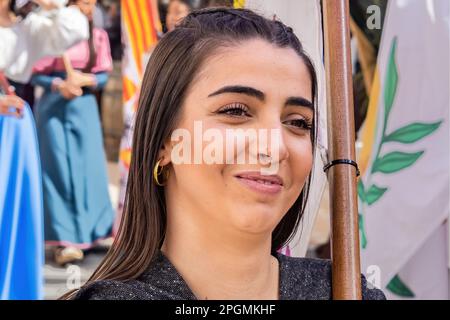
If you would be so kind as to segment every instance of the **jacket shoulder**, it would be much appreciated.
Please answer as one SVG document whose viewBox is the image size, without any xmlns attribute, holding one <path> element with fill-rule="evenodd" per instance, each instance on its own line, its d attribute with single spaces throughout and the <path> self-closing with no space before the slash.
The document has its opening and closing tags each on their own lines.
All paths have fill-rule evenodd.
<svg viewBox="0 0 450 320">
<path fill-rule="evenodd" d="M 81 287 L 74 298 L 74 300 L 140 300 L 144 294 L 143 292 L 134 286 L 122 281 L 110 280 L 100 280 L 91 283 L 87 285 Z"/>
<path fill-rule="evenodd" d="M 280 254 L 279 259 L 281 264 L 280 269 L 280 276 L 284 284 L 283 289 L 287 292 L 281 292 L 287 299 L 300 300 L 328 300 L 332 298 L 332 265 L 331 260 L 310 258 L 289 257 Z M 364 275 L 361 275 L 362 300 L 385 300 L 386 298 L 381 290 L 374 288 L 370 288 Z"/>
<path fill-rule="evenodd" d="M 157 285 L 139 278 L 127 281 L 111 280 L 99 280 L 81 287 L 74 298 L 74 300 L 179 300 L 184 298 L 169 290 L 167 287 Z"/>
</svg>

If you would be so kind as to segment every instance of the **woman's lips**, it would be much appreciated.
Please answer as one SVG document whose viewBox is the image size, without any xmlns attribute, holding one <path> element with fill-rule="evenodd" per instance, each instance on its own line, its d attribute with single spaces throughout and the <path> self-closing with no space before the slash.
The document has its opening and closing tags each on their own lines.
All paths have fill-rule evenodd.
<svg viewBox="0 0 450 320">
<path fill-rule="evenodd" d="M 280 176 L 274 175 L 263 175 L 258 172 L 244 172 L 246 173 L 241 173 L 234 175 L 242 184 L 255 191 L 266 194 L 277 194 L 282 190 L 283 186 L 283 181 Z"/>
</svg>

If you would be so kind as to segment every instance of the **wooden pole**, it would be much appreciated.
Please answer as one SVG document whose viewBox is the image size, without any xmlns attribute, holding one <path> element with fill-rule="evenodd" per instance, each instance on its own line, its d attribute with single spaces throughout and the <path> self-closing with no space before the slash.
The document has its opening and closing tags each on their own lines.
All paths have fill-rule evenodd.
<svg viewBox="0 0 450 320">
<path fill-rule="evenodd" d="M 327 101 L 329 160 L 346 159 L 355 161 L 355 139 L 354 116 L 349 21 L 349 0 L 322 0 L 325 42 L 325 57 L 327 92 Z M 356 167 L 346 164 L 339 164 L 329 168 L 328 173 L 330 190 L 332 267 L 332 291 L 333 299 L 349 299 L 356 300 L 361 299 L 361 279 L 356 181 Z"/>
</svg>

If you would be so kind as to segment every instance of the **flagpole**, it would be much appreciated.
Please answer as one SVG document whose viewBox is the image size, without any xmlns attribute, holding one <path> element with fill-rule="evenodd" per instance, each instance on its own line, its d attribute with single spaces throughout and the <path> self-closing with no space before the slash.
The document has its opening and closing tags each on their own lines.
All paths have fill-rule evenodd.
<svg viewBox="0 0 450 320">
<path fill-rule="evenodd" d="M 331 231 L 332 257 L 332 293 L 333 299 L 348 299 L 357 300 L 361 299 L 361 282 L 359 240 L 356 179 L 357 170 L 350 161 L 355 161 L 355 139 L 352 74 L 350 44 L 349 15 L 349 0 L 322 0 L 324 31 L 325 60 L 327 91 L 327 102 L 329 161 L 336 161 L 337 164 L 330 166 L 327 171 L 330 189 Z"/>
</svg>

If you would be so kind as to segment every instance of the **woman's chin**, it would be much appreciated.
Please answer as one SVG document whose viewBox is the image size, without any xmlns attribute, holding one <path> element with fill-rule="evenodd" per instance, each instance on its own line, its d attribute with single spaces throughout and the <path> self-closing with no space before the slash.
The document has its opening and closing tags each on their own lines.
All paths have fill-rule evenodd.
<svg viewBox="0 0 450 320">
<path fill-rule="evenodd" d="M 251 208 L 245 209 L 244 208 L 234 211 L 232 220 L 236 228 L 243 231 L 256 234 L 270 232 L 274 229 L 281 218 L 277 210 L 273 207 L 259 205 Z"/>
</svg>

